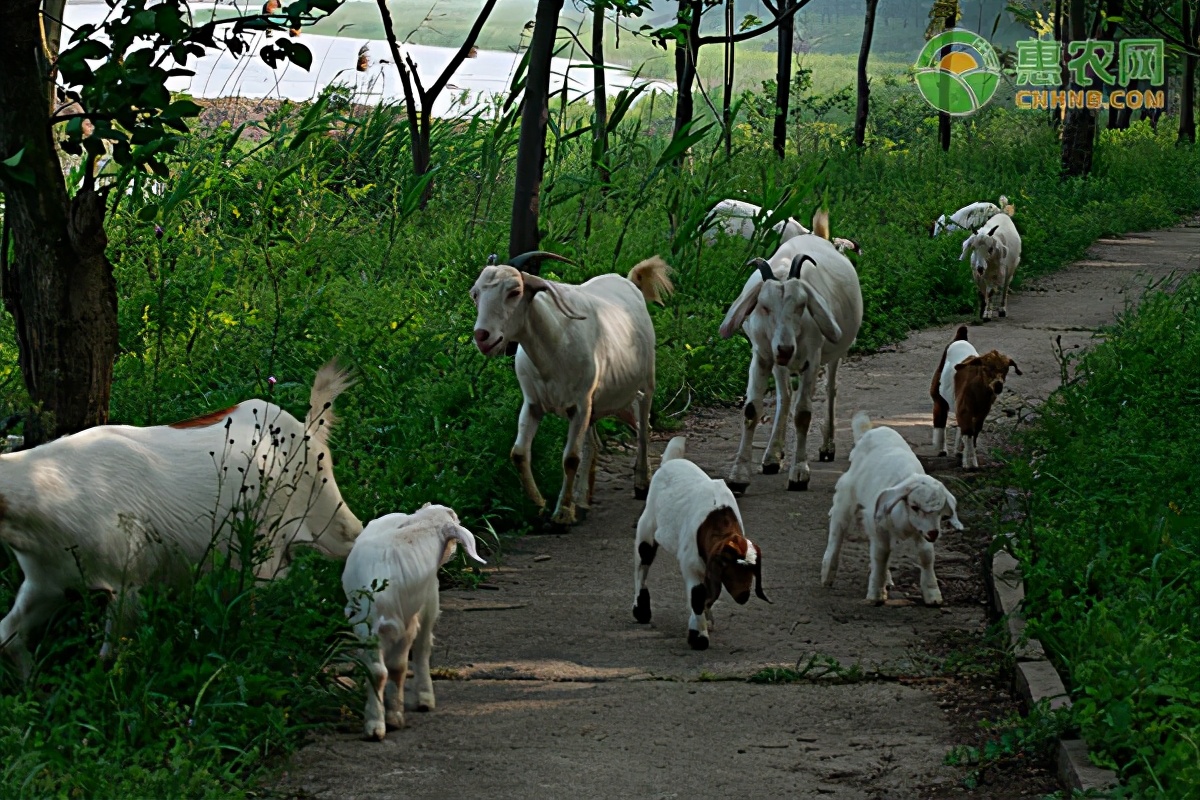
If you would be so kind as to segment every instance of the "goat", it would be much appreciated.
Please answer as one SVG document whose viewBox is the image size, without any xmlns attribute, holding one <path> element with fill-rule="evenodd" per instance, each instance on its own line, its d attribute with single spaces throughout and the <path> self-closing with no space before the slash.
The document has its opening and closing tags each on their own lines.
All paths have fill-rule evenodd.
<svg viewBox="0 0 1200 800">
<path fill-rule="evenodd" d="M 564 480 L 552 521 L 560 526 L 574 523 L 576 506 L 590 502 L 590 479 L 575 496 L 576 477 L 583 454 L 593 463 L 586 472 L 590 475 L 594 467 L 595 449 L 591 426 L 597 419 L 616 415 L 638 428 L 638 449 L 634 475 L 635 499 L 644 499 L 649 482 L 647 456 L 650 410 L 655 388 L 655 330 L 645 303 L 660 302 L 673 291 L 668 266 L 658 256 L 642 261 L 630 271 L 628 278 L 613 274 L 600 275 L 579 286 L 560 283 L 520 272 L 519 267 L 531 257 L 564 259 L 553 254 L 527 253 L 507 264 L 486 266 L 470 291 L 478 310 L 473 339 L 484 356 L 501 353 L 506 342 L 519 342 L 515 367 L 524 398 L 519 417 L 517 439 L 509 456 L 520 473 L 524 492 L 540 508 L 546 507 L 531 470 L 530 447 L 542 417 L 549 411 L 570 420 L 563 456 Z M 585 438 L 594 445 L 584 450 Z"/>
<path fill-rule="evenodd" d="M 750 262 L 759 268 L 750 277 L 720 326 L 720 336 L 728 338 L 741 326 L 753 346 L 741 442 L 727 482 L 736 495 L 745 491 L 749 484 L 753 436 L 759 420 L 768 376 L 773 371 L 777 394 L 774 425 L 762 463 L 762 474 L 778 474 L 786 437 L 784 420 L 792 403 L 791 375 L 800 374 L 800 384 L 793 414 L 797 440 L 789 476 L 788 490 L 807 490 L 810 476 L 807 460 L 807 438 L 812 416 L 812 402 L 820 366 L 827 365 L 827 414 L 819 457 L 822 462 L 834 460 L 836 378 L 839 362 L 853 344 L 862 321 L 863 305 L 859 280 L 853 265 L 828 242 L 828 216 L 822 211 L 814 218 L 814 234 L 799 236 L 783 244 L 769 260 L 759 259 Z"/>
<path fill-rule="evenodd" d="M 367 739 L 384 740 L 387 726 L 403 727 L 404 686 L 408 668 L 410 648 L 414 656 L 418 711 L 425 712 L 436 707 L 430 665 L 434 626 L 440 613 L 438 569 L 450 559 L 458 542 L 473 560 L 486 563 L 477 553 L 474 535 L 460 524 L 455 512 L 447 507 L 427 505 L 413 514 L 392 513 L 369 522 L 358 537 L 346 561 L 341 581 L 347 600 L 345 612 L 358 639 L 365 645 L 358 655 L 369 671 L 364 718 L 364 734 Z M 377 646 L 366 648 L 371 637 L 377 637 Z"/>
<path fill-rule="evenodd" d="M 854 527 L 861 526 L 868 538 L 870 551 L 870 571 L 866 599 L 879 604 L 887 599 L 887 587 L 893 585 L 889 565 L 891 550 L 898 541 L 913 540 L 917 547 L 922 598 L 927 605 L 941 605 L 942 597 L 934 571 L 934 545 L 944 525 L 959 531 L 964 529 L 956 514 L 956 500 L 941 482 L 927 475 L 906 441 L 892 428 L 874 427 L 866 412 L 858 412 L 851 421 L 855 445 L 850 455 L 850 467 L 837 482 L 832 506 L 827 546 L 822 563 L 821 579 L 824 586 L 831 586 L 836 576 L 844 535 Z"/>
<path fill-rule="evenodd" d="M 1022 243 L 1021 238 L 1009 216 L 1002 213 L 992 217 L 979 230 L 964 241 L 960 261 L 964 259 L 970 249 L 971 257 L 972 278 L 978 290 L 981 320 L 990 320 L 992 300 L 995 290 L 1001 290 L 1001 306 L 998 312 L 999 317 L 1006 317 L 1009 288 L 1020 261 Z"/>
<path fill-rule="evenodd" d="M 66 589 L 78 589 L 136 600 L 138 588 L 154 580 L 177 584 L 214 550 L 237 554 L 243 521 L 250 520 L 271 551 L 257 569 L 259 577 L 277 576 L 290 562 L 292 545 L 309 544 L 331 557 L 344 558 L 363 526 L 344 504 L 334 479 L 328 445 L 333 400 L 350 385 L 349 377 L 331 361 L 316 374 L 305 423 L 267 400 L 254 400 L 172 425 L 149 427 L 104 424 L 25 451 L 0 455 L 0 539 L 12 548 L 25 576 L 9 613 L 0 623 L 0 644 L 27 677 L 32 665 L 26 642 L 29 632 L 64 604 Z M 109 632 L 118 603 L 110 603 Z M 107 635 L 101 657 L 111 652 Z"/>
<path fill-rule="evenodd" d="M 962 452 L 962 468 L 979 468 L 976 450 L 977 438 L 995 399 L 1002 392 L 1009 368 L 1022 375 L 1015 361 L 995 350 L 981 356 L 967 338 L 969 329 L 964 325 L 958 328 L 954 339 L 945 349 L 930 386 L 930 395 L 933 400 L 933 446 L 939 456 L 946 456 L 945 433 L 949 410 L 954 407 L 958 432 L 955 454 Z"/>
<path fill-rule="evenodd" d="M 706 215 L 702 228 L 704 232 L 704 243 L 710 246 L 716 243 L 718 229 L 731 236 L 739 236 L 748 240 L 752 239 L 757 231 L 754 224 L 755 219 L 768 217 L 773 213 L 770 209 L 764 212 L 761 207 L 742 201 L 727 199 L 717 203 Z M 790 218 L 773 226 L 772 230 L 780 234 L 780 244 L 798 236 L 812 233 L 794 218 Z M 857 242 L 848 238 L 834 237 L 831 240 L 840 253 L 853 252 L 861 256 L 861 248 Z"/>
<path fill-rule="evenodd" d="M 1014 206 L 1010 204 L 1006 196 L 1001 195 L 999 199 L 999 205 L 988 202 L 980 202 L 972 203 L 959 209 L 948 218 L 944 213 L 930 226 L 931 237 L 937 237 L 940 233 L 959 230 L 975 230 L 997 214 L 1004 213 L 1011 217 L 1015 212 Z"/>
<path fill-rule="evenodd" d="M 663 454 L 662 461 L 652 480 L 645 508 L 638 522 L 634 558 L 634 617 L 638 623 L 647 624 L 651 619 L 650 594 L 644 583 L 660 545 L 676 556 L 684 579 L 691 611 L 687 642 L 693 650 L 708 649 L 712 617 L 711 606 L 720 597 L 722 585 L 739 605 L 749 600 L 752 583 L 756 597 L 770 603 L 761 587 L 762 549 L 745 537 L 740 513 L 735 499 L 723 481 L 710 479 L 699 467 L 686 459 L 686 437 L 672 438 Z"/>
</svg>

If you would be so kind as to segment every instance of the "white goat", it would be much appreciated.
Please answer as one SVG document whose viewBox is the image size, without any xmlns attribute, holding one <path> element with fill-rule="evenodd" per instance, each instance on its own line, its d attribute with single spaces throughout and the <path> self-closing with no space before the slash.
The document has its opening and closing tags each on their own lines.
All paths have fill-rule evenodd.
<svg viewBox="0 0 1200 800">
<path fill-rule="evenodd" d="M 153 581 L 179 582 L 213 550 L 237 553 L 242 526 L 250 519 L 270 551 L 257 574 L 271 578 L 290 564 L 292 545 L 311 544 L 328 556 L 344 559 L 363 526 L 344 504 L 334 479 L 327 442 L 334 400 L 351 383 L 332 361 L 316 374 L 305 424 L 268 400 L 254 400 L 173 425 L 142 428 L 120 425 L 97 426 L 26 451 L 0 455 L 0 539 L 12 548 L 25 576 L 9 613 L 0 623 L 0 644 L 27 676 L 32 665 L 25 641 L 30 631 L 65 603 L 64 589 L 73 588 L 136 601 L 137 588 Z M 107 656 L 111 646 L 107 640 L 100 654 Z M 113 598 L 110 611 L 121 605 Z"/>
<path fill-rule="evenodd" d="M 530 447 L 542 417 L 549 411 L 570 420 L 563 460 L 564 480 L 552 521 L 560 526 L 574 523 L 576 504 L 583 508 L 590 500 L 590 479 L 582 483 L 576 498 L 575 483 L 582 456 L 588 456 L 587 475 L 594 469 L 595 447 L 583 448 L 594 421 L 616 415 L 638 428 L 638 449 L 634 476 L 635 498 L 644 499 L 650 481 L 647 454 L 650 410 L 655 388 L 655 330 L 645 303 L 658 302 L 673 291 L 668 267 L 658 256 L 641 262 L 630 271 L 628 278 L 613 274 L 600 275 L 579 286 L 559 283 L 521 272 L 518 267 L 533 257 L 564 259 L 547 253 L 526 253 L 506 265 L 485 267 L 470 292 L 478 310 L 473 340 L 484 355 L 499 355 L 509 341 L 519 343 L 515 368 L 524 397 L 519 417 L 517 438 L 510 456 L 520 475 L 527 496 L 540 507 L 546 506 L 531 471 Z M 636 400 L 638 413 L 635 421 L 632 407 Z"/>
<path fill-rule="evenodd" d="M 348 601 L 344 611 L 363 645 L 376 636 L 378 645 L 358 652 L 371 677 L 366 687 L 364 734 L 368 739 L 383 740 L 388 726 L 403 727 L 404 684 L 408 669 L 410 648 L 414 654 L 418 712 L 435 708 L 430 662 L 434 626 L 440 613 L 438 571 L 453 555 L 456 543 L 461 543 L 469 556 L 477 562 L 486 563 L 477 553 L 473 533 L 461 526 L 455 512 L 447 507 L 427 505 L 413 514 L 393 513 L 371 521 L 362 531 L 347 559 L 341 582 Z"/>
<path fill-rule="evenodd" d="M 733 199 L 720 200 L 708 213 L 703 223 L 705 244 L 710 246 L 716 243 L 719 230 L 730 236 L 752 239 L 757 231 L 755 220 L 759 218 L 765 219 L 774 213 L 770 210 L 763 211 L 762 207 L 746 202 Z M 780 234 L 781 243 L 797 236 L 811 232 L 795 219 L 791 217 L 772 226 L 772 230 Z"/>
<path fill-rule="evenodd" d="M 1020 261 L 1022 244 L 1021 238 L 1009 216 L 1002 213 L 992 217 L 975 233 L 964 241 L 960 260 L 965 259 L 969 250 L 971 257 L 972 278 L 978 290 L 981 319 L 986 320 L 991 319 L 993 295 L 997 289 L 1001 291 L 1001 304 L 997 315 L 1005 318 L 1009 288 Z"/>
<path fill-rule="evenodd" d="M 638 523 L 635 545 L 634 603 L 633 614 L 638 623 L 647 624 L 651 619 L 650 594 L 644 583 L 660 545 L 676 556 L 684 579 L 691 611 L 687 641 L 693 649 L 707 650 L 712 619 L 711 606 L 719 598 L 722 585 L 739 605 L 749 600 L 752 584 L 756 596 L 770 603 L 761 588 L 761 549 L 744 536 L 741 516 L 735 499 L 723 481 L 710 479 L 699 467 L 685 458 L 686 438 L 681 436 L 672 439 L 663 454 L 662 462 L 651 483 L 646 505 Z"/>
<path fill-rule="evenodd" d="M 793 413 L 797 439 L 789 476 L 789 490 L 807 490 L 811 471 L 807 462 L 807 438 L 812 416 L 812 401 L 821 365 L 827 365 L 827 414 L 819 457 L 822 462 L 834 460 L 836 378 L 839 362 L 854 342 L 862 321 L 863 307 L 859 278 L 852 264 L 828 242 L 828 216 L 821 211 L 814 219 L 815 234 L 797 237 L 783 244 L 769 261 L 762 259 L 753 260 L 759 270 L 752 274 L 720 326 L 721 337 L 728 338 L 740 326 L 753 345 L 746 399 L 742 439 L 728 482 L 735 493 L 742 493 L 749 485 L 753 437 L 762 409 L 768 374 L 774 373 L 777 395 L 774 425 L 762 463 L 763 474 L 778 473 L 786 439 L 785 418 L 792 403 L 791 375 L 800 374 L 800 384 Z"/>
<path fill-rule="evenodd" d="M 764 219 L 774 212 L 768 210 L 764 213 L 760 207 L 743 201 L 728 199 L 718 202 L 708 213 L 703 224 L 705 244 L 710 246 L 716 243 L 718 229 L 731 236 L 739 236 L 748 240 L 752 239 L 757 230 L 753 222 L 761 215 Z M 790 218 L 773 226 L 772 230 L 780 234 L 780 244 L 797 236 L 812 233 L 794 218 Z M 831 240 L 835 247 L 843 254 L 849 251 L 861 255 L 861 249 L 858 243 L 850 239 L 833 236 Z"/>
<path fill-rule="evenodd" d="M 942 597 L 934 571 L 934 544 L 944 524 L 957 531 L 964 528 L 956 515 L 956 500 L 943 484 L 927 475 L 906 441 L 893 428 L 874 427 L 865 412 L 858 412 L 851 421 L 855 445 L 850 455 L 850 467 L 837 482 L 831 511 L 827 548 L 823 558 L 821 578 L 823 585 L 830 586 L 835 579 L 844 536 L 851 528 L 860 527 L 868 537 L 871 563 L 866 599 L 878 603 L 887 599 L 887 587 L 892 585 L 889 561 L 892 548 L 901 540 L 915 541 L 921 574 L 920 585 L 923 601 L 929 605 L 941 604 Z"/>
<path fill-rule="evenodd" d="M 999 199 L 999 205 L 984 201 L 968 204 L 952 214 L 948 220 L 945 213 L 939 217 L 931 227 L 931 235 L 935 237 L 944 232 L 960 230 L 975 230 L 997 214 L 1004 213 L 1011 217 L 1014 213 L 1014 206 L 1010 204 L 1006 196 L 1001 195 Z"/>
</svg>

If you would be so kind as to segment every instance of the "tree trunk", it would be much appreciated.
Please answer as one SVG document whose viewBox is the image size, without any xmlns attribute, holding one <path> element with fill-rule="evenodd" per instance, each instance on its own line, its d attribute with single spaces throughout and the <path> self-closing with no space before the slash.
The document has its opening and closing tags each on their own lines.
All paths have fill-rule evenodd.
<svg viewBox="0 0 1200 800">
<path fill-rule="evenodd" d="M 732 39 L 734 35 L 734 0 L 726 0 L 725 9 L 725 28 L 727 40 L 724 45 L 724 78 L 722 108 L 722 123 L 725 140 L 725 149 L 727 159 L 732 157 L 732 123 L 731 112 L 735 62 L 735 45 Z"/>
<path fill-rule="evenodd" d="M 1196 91 L 1197 56 L 1185 52 L 1180 111 L 1180 126 L 1177 141 L 1196 143 L 1195 101 Z M 1193 47 L 1200 43 L 1200 8 L 1193 10 L 1190 3 L 1186 0 L 1181 4 L 1180 33 Z M 1196 17 L 1191 17 L 1194 12 Z"/>
<path fill-rule="evenodd" d="M 866 0 L 866 13 L 864 31 L 857 66 L 858 100 L 854 132 L 856 145 L 861 148 L 865 143 L 865 135 L 869 110 L 869 92 L 867 66 L 873 35 L 873 31 L 878 0 Z"/>
<path fill-rule="evenodd" d="M 939 140 L 941 148 L 944 152 L 948 152 L 951 144 L 951 116 L 947 113 L 943 112 L 939 112 Z M 948 30 L 954 27 L 957 21 L 958 13 L 957 3 L 955 3 L 948 15 L 944 23 L 944 29 Z"/>
<path fill-rule="evenodd" d="M 551 64 L 559 16 L 563 5 L 563 0 L 539 0 L 535 17 L 535 25 L 530 47 L 530 57 L 527 80 L 524 92 L 516 165 L 516 180 L 510 232 L 509 257 L 513 258 L 523 253 L 539 249 L 540 243 L 539 221 L 540 191 L 546 154 L 545 137 L 549 111 L 548 105 Z M 538 264 L 530 264 L 529 272 L 537 274 L 539 270 Z"/>
<path fill-rule="evenodd" d="M 1054 41 L 1058 42 L 1058 52 L 1061 81 L 1060 86 L 1065 86 L 1067 81 L 1066 60 L 1066 51 L 1067 43 L 1063 37 L 1064 30 L 1062 22 L 1062 12 L 1063 0 L 1055 0 L 1053 28 Z M 1051 127 L 1058 127 L 1062 119 L 1062 111 L 1061 107 L 1050 109 L 1050 121 Z"/>
<path fill-rule="evenodd" d="M 1085 109 L 1070 109 L 1066 115 L 1063 127 L 1061 158 L 1062 173 L 1066 176 L 1086 176 L 1091 172 L 1096 131 L 1096 117 L 1092 110 Z M 1070 15 L 1070 40 L 1075 41 L 1083 41 L 1087 36 L 1085 0 L 1071 0 Z M 1072 81 L 1071 88 L 1077 90 L 1083 89 Z"/>
<path fill-rule="evenodd" d="M 696 67 L 699 44 L 699 27 L 702 10 L 701 0 L 679 0 L 678 21 L 682 24 L 691 19 L 682 48 L 677 41 L 675 48 L 675 61 L 677 84 L 677 96 L 674 132 L 676 136 L 694 119 L 694 104 L 692 90 L 696 75 Z"/>
<path fill-rule="evenodd" d="M 778 26 L 778 44 L 776 81 L 777 85 L 773 137 L 774 150 L 781 160 L 785 155 L 790 99 L 790 90 L 795 20 L 794 16 L 787 16 Z M 781 4 L 780 13 L 784 13 L 785 9 Z"/>
<path fill-rule="evenodd" d="M 607 161 L 608 146 L 606 77 L 604 66 L 604 33 L 606 5 L 603 0 L 595 0 L 592 33 L 592 61 L 593 65 L 595 117 L 593 127 L 593 147 L 592 160 L 601 182 L 606 187 L 611 181 L 611 176 Z"/>
<path fill-rule="evenodd" d="M 89 183 L 73 200 L 68 197 L 49 119 L 47 76 L 39 12 L 40 0 L 10 0 L 0 5 L 0 75 L 0 160 L 9 158 L 24 150 L 18 167 L 29 172 L 32 186 L 0 171 L 0 184 L 5 196 L 5 224 L 11 240 L 11 261 L 1 252 L 3 299 L 15 322 L 20 369 L 33 406 L 25 425 L 25 445 L 33 446 L 53 438 L 107 422 L 113 364 L 117 350 L 117 299 L 114 275 L 105 253 L 104 200 Z"/>
<path fill-rule="evenodd" d="M 1124 0 L 1106 0 L 1105 7 L 1104 39 L 1115 42 L 1118 28 L 1117 24 L 1110 21 L 1111 19 L 1124 16 Z M 1107 122 L 1107 128 L 1112 129 L 1117 128 L 1120 120 L 1120 110 L 1110 105 Z"/>
</svg>

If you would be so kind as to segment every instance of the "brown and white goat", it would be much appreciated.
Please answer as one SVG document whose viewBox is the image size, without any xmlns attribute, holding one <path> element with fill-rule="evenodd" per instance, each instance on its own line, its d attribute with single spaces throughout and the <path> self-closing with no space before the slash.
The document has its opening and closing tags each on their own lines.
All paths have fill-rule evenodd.
<svg viewBox="0 0 1200 800">
<path fill-rule="evenodd" d="M 674 437 L 664 452 L 661 465 L 651 481 L 645 509 L 638 522 L 635 549 L 634 603 L 633 614 L 638 623 L 647 624 L 651 619 L 650 597 L 645 581 L 660 545 L 676 555 L 685 581 L 691 613 L 688 634 L 688 644 L 695 650 L 707 650 L 712 619 L 711 605 L 719 598 L 723 586 L 738 604 L 745 604 L 749 599 L 752 587 L 756 596 L 770 603 L 761 588 L 761 548 L 745 537 L 739 509 L 732 493 L 722 480 L 712 480 L 697 466 L 685 458 L 686 437 Z"/>
<path fill-rule="evenodd" d="M 945 349 L 930 386 L 930 394 L 934 404 L 933 415 L 933 443 L 938 455 L 946 455 L 945 430 L 950 409 L 954 408 L 958 432 L 955 452 L 963 451 L 963 468 L 979 468 L 976 450 L 977 438 L 996 397 L 1002 393 L 1009 367 L 1021 376 L 1021 371 L 1014 360 L 996 350 L 981 355 L 967 339 L 968 327 L 963 325 L 958 328 L 955 338 Z"/>
</svg>

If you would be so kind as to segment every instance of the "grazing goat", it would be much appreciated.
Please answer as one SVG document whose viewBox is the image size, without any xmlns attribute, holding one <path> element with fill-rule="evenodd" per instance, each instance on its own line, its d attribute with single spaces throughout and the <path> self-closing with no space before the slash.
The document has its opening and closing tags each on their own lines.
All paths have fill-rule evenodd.
<svg viewBox="0 0 1200 800">
<path fill-rule="evenodd" d="M 854 527 L 861 526 L 869 539 L 870 571 L 866 599 L 878 604 L 887 599 L 887 587 L 893 585 L 888 562 L 893 546 L 903 540 L 913 540 L 917 547 L 922 598 L 927 605 L 941 604 L 942 598 L 934 570 L 934 544 L 944 524 L 960 532 L 963 527 L 956 514 L 956 500 L 941 482 L 925 474 L 920 462 L 900 434 L 888 427 L 873 428 L 867 413 L 860 412 L 851 420 L 855 446 L 850 455 L 850 467 L 837 482 L 831 511 L 828 541 L 822 564 L 821 583 L 828 588 L 835 580 L 844 536 Z"/>
<path fill-rule="evenodd" d="M 474 561 L 486 563 L 477 553 L 473 533 L 461 526 L 455 512 L 447 507 L 427 505 L 413 514 L 393 513 L 371 521 L 362 531 L 347 559 L 341 582 L 348 601 L 344 611 L 360 641 L 366 646 L 371 637 L 377 637 L 377 646 L 360 649 L 359 654 L 371 677 L 366 687 L 364 734 L 368 739 L 383 740 L 388 726 L 403 727 L 404 685 L 408 669 L 410 648 L 414 656 L 418 711 L 428 711 L 436 707 L 430 665 L 434 626 L 440 613 L 438 569 L 452 557 L 457 541 Z"/>
<path fill-rule="evenodd" d="M 748 240 L 752 239 L 756 231 L 754 222 L 759 216 L 768 217 L 772 213 L 769 209 L 764 213 L 760 207 L 743 201 L 728 199 L 721 201 L 710 210 L 703 224 L 705 243 L 710 246 L 716 243 L 718 228 L 731 236 L 739 236 Z M 780 244 L 798 236 L 812 233 L 794 218 L 789 218 L 785 221 L 775 224 L 771 229 L 780 234 Z M 861 256 L 861 247 L 853 240 L 834 236 L 831 240 L 835 247 L 843 254 L 849 251 Z"/>
<path fill-rule="evenodd" d="M 76 589 L 136 600 L 137 588 L 153 581 L 180 582 L 214 550 L 238 553 L 244 521 L 251 520 L 270 552 L 256 570 L 261 577 L 274 577 L 290 563 L 292 545 L 309 544 L 331 557 L 344 558 L 363 526 L 344 504 L 334 479 L 327 442 L 334 400 L 351 383 L 332 361 L 317 372 L 304 424 L 272 402 L 255 400 L 172 425 L 145 428 L 121 425 L 97 426 L 26 451 L 0 455 L 0 539 L 12 548 L 25 576 L 9 613 L 0 623 L 0 644 L 27 677 L 32 666 L 25 641 L 30 631 L 65 603 L 64 590 Z M 110 601 L 110 632 L 113 613 L 121 603 Z M 106 636 L 102 657 L 111 650 Z"/>
<path fill-rule="evenodd" d="M 761 587 L 762 550 L 744 536 L 741 515 L 732 493 L 722 481 L 710 479 L 699 467 L 685 458 L 686 438 L 681 436 L 672 439 L 664 452 L 661 465 L 652 479 L 645 508 L 638 522 L 635 545 L 634 602 L 633 614 L 638 623 L 647 624 L 651 619 L 650 594 L 644 583 L 660 545 L 676 556 L 684 579 L 691 612 L 687 641 L 694 650 L 705 650 L 709 645 L 709 630 L 712 624 L 711 606 L 719 597 L 723 586 L 739 605 L 749 601 L 752 584 L 757 597 L 769 602 Z"/>
<path fill-rule="evenodd" d="M 967 338 L 969 329 L 964 325 L 958 328 L 954 339 L 945 349 L 930 386 L 930 395 L 933 400 L 933 444 L 938 456 L 946 456 L 945 433 L 949 411 L 954 408 L 958 432 L 955 454 L 962 452 L 962 468 L 978 468 L 976 444 L 979 433 L 996 397 L 1001 394 L 1010 366 L 1018 376 L 1022 374 L 1015 361 L 995 350 L 981 356 Z"/>
<path fill-rule="evenodd" d="M 786 439 L 785 418 L 791 408 L 792 394 L 790 375 L 800 374 L 800 384 L 793 414 L 797 440 L 789 475 L 789 490 L 807 490 L 811 471 L 807 462 L 807 438 L 812 416 L 812 401 L 821 365 L 827 365 L 827 414 L 819 457 L 822 462 L 834 460 L 835 409 L 837 366 L 854 341 L 862 321 L 863 307 L 859 278 L 852 264 L 828 242 L 828 216 L 821 211 L 814 219 L 815 234 L 799 236 L 783 244 L 770 260 L 754 259 L 758 270 L 751 275 L 720 326 L 721 337 L 728 338 L 740 326 L 753 345 L 746 399 L 742 439 L 727 483 L 736 494 L 748 488 L 754 434 L 762 409 L 768 374 L 774 373 L 777 395 L 774 425 L 762 463 L 763 474 L 778 473 Z"/>
<path fill-rule="evenodd" d="M 949 219 L 943 213 L 930 227 L 931 236 L 935 237 L 944 232 L 959 230 L 975 230 L 997 214 L 1004 213 L 1011 217 L 1015 210 L 1013 205 L 1009 203 L 1006 196 L 1001 195 L 999 199 L 999 205 L 988 202 L 978 202 L 967 205 L 952 214 Z"/>
<path fill-rule="evenodd" d="M 1001 290 L 1001 304 L 998 313 L 1000 317 L 1006 317 L 1009 288 L 1020 261 L 1022 241 L 1009 215 L 1001 213 L 992 217 L 979 230 L 964 241 L 960 260 L 964 259 L 970 250 L 971 258 L 972 278 L 977 288 L 979 298 L 981 319 L 989 320 L 992 312 L 992 300 L 996 290 Z"/>
<path fill-rule="evenodd" d="M 638 428 L 638 449 L 634 476 L 635 498 L 644 499 L 650 479 L 647 458 L 650 410 L 655 388 L 655 330 L 645 303 L 660 302 L 673 291 L 668 267 L 658 256 L 641 262 L 630 271 L 628 278 L 613 274 L 600 275 L 579 286 L 559 283 L 521 272 L 518 267 L 533 257 L 565 259 L 550 254 L 528 253 L 505 265 L 485 267 L 470 292 L 478 310 L 473 341 L 484 355 L 500 354 L 507 342 L 519 343 L 515 368 L 524 398 L 519 417 L 517 438 L 510 457 L 520 473 L 526 495 L 540 507 L 546 506 L 531 471 L 530 446 L 543 416 L 549 411 L 570 420 L 563 460 L 564 480 L 552 521 L 560 526 L 574 523 L 576 506 L 590 501 L 590 480 L 581 483 L 578 499 L 574 490 L 582 454 L 594 463 L 595 450 L 591 427 L 597 419 L 616 415 Z M 636 400 L 638 414 L 635 421 L 632 407 Z M 585 437 L 593 445 L 585 450 Z"/>
</svg>

